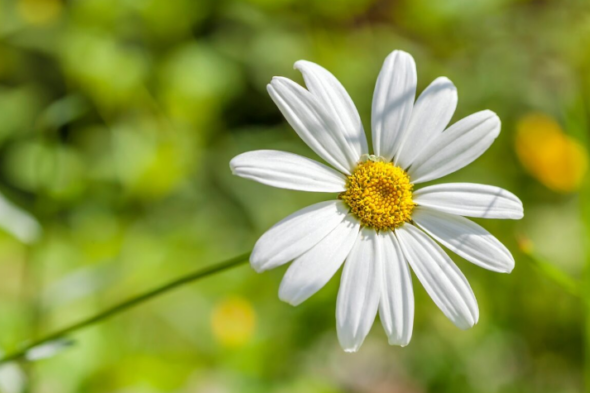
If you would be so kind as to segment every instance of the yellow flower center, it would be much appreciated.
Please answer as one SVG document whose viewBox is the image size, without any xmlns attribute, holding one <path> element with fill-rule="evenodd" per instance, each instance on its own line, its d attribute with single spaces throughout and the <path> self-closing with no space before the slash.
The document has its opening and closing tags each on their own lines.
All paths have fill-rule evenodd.
<svg viewBox="0 0 590 393">
<path fill-rule="evenodd" d="M 416 204 L 412 200 L 412 191 L 413 185 L 410 181 L 408 174 L 401 168 L 396 166 L 392 163 L 379 161 L 375 156 L 370 156 L 367 161 L 359 163 L 351 175 L 347 179 L 347 190 L 339 195 L 340 199 L 347 203 L 354 215 L 360 220 L 363 225 L 379 230 L 394 229 L 411 220 L 411 214 Z"/>
</svg>

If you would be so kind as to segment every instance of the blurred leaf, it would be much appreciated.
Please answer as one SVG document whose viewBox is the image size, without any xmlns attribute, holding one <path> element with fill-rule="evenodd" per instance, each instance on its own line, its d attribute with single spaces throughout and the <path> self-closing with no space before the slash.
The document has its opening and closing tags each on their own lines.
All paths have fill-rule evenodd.
<svg viewBox="0 0 590 393">
<path fill-rule="evenodd" d="M 241 91 L 242 85 L 240 70 L 236 65 L 223 57 L 212 48 L 205 44 L 190 43 L 177 48 L 165 59 L 160 72 L 160 92 L 167 111 L 171 117 L 190 124 L 202 133 L 208 133 L 207 129 L 201 130 L 201 128 L 210 126 L 212 122 L 220 114 L 222 102 L 232 97 Z"/>
<path fill-rule="evenodd" d="M 66 200 L 76 197 L 84 188 L 84 179 L 83 162 L 77 150 L 64 145 L 63 146 L 28 141 L 24 141 L 11 146 L 4 159 L 6 164 L 4 168 L 9 178 L 18 186 L 30 191 L 44 192 L 53 197 Z"/>
<path fill-rule="evenodd" d="M 39 122 L 41 126 L 56 130 L 86 114 L 88 110 L 88 106 L 83 97 L 76 95 L 70 95 L 54 102 L 48 107 L 45 110 L 40 116 Z"/>
<path fill-rule="evenodd" d="M 17 134 L 21 135 L 31 133 L 33 126 L 33 120 L 36 116 L 37 111 L 39 107 L 39 92 L 33 88 L 27 87 L 8 89 L 0 87 L 0 117 L 2 120 L 0 123 L 0 141 Z"/>
<path fill-rule="evenodd" d="M 144 53 L 136 48 L 124 45 L 114 37 L 104 33 L 98 33 L 89 29 L 77 28 L 68 33 L 61 48 L 61 59 L 66 72 L 81 88 L 95 100 L 101 109 L 105 108 L 111 111 L 121 105 L 126 104 L 137 98 L 146 77 L 148 63 Z"/>
<path fill-rule="evenodd" d="M 0 227 L 10 233 L 22 242 L 26 244 L 30 244 L 36 242 L 40 237 L 42 233 L 42 229 L 40 224 L 32 215 L 8 201 L 1 193 L 0 195 Z"/>
<path fill-rule="evenodd" d="M 59 0 L 18 0 L 18 9 L 21 16 L 27 22 L 34 25 L 46 25 L 56 20 L 60 15 L 63 9 L 63 3 Z"/>
</svg>

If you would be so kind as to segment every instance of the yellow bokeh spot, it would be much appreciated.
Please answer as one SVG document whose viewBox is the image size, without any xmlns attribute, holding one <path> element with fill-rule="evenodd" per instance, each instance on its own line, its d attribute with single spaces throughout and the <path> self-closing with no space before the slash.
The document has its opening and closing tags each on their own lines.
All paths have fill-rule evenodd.
<svg viewBox="0 0 590 393">
<path fill-rule="evenodd" d="M 534 249 L 534 245 L 531 239 L 525 236 L 526 235 L 522 235 L 517 237 L 517 244 L 521 252 L 525 254 L 530 255 L 533 253 Z"/>
<path fill-rule="evenodd" d="M 214 336 L 218 342 L 227 347 L 239 347 L 249 342 L 254 334 L 256 322 L 256 315 L 251 303 L 244 299 L 239 297 L 229 297 L 217 303 L 212 313 L 211 320 L 212 331 Z"/>
<path fill-rule="evenodd" d="M 578 190 L 588 169 L 588 153 L 582 145 L 564 133 L 558 123 L 547 115 L 534 113 L 527 115 L 520 120 L 517 125 L 516 150 L 519 159 L 528 172 L 550 189 L 558 192 L 567 193 Z"/>
<path fill-rule="evenodd" d="M 371 155 L 368 160 L 359 164 L 347 180 L 347 190 L 339 195 L 340 199 L 347 203 L 353 213 L 361 222 L 365 226 L 374 228 L 379 230 L 394 229 L 411 220 L 411 215 L 415 205 L 412 199 L 412 190 L 413 186 L 408 175 L 404 170 L 390 162 L 385 162 Z"/>
<path fill-rule="evenodd" d="M 18 0 L 18 10 L 23 19 L 27 22 L 34 25 L 44 25 L 53 22 L 61 13 L 63 5 L 61 0 Z"/>
</svg>

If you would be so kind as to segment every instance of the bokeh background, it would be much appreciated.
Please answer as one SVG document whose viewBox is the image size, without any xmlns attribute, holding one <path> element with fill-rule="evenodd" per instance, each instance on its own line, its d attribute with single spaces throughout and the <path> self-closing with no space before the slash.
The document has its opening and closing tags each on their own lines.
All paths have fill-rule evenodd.
<svg viewBox="0 0 590 393">
<path fill-rule="evenodd" d="M 410 52 L 417 61 L 419 92 L 440 74 L 449 77 L 459 89 L 459 104 L 453 122 L 478 110 L 493 109 L 503 121 L 502 133 L 490 150 L 473 164 L 444 180 L 488 183 L 509 189 L 523 199 L 526 217 L 521 221 L 487 221 L 482 224 L 512 250 L 517 266 L 511 275 L 494 274 L 454 258 L 470 281 L 479 302 L 481 317 L 475 328 L 462 332 L 445 319 L 415 279 L 416 311 L 413 341 L 407 348 L 390 347 L 378 321 L 358 354 L 345 354 L 338 346 L 335 329 L 335 304 L 339 277 L 297 309 L 279 301 L 277 294 L 284 267 L 258 276 L 246 265 L 187 286 L 72 336 L 74 345 L 48 359 L 0 366 L 1 393 L 156 392 L 202 393 L 249 392 L 310 393 L 581 392 L 590 369 L 584 353 L 590 339 L 588 296 L 590 197 L 586 179 L 590 114 L 590 2 L 583 0 L 321 0 L 0 0 L 0 200 L 0 347 L 6 352 L 17 349 L 22 343 L 104 309 L 110 305 L 199 268 L 247 251 L 267 228 L 293 211 L 331 196 L 274 189 L 231 176 L 228 160 L 246 150 L 273 148 L 314 157 L 287 124 L 264 90 L 272 76 L 280 75 L 303 81 L 291 65 L 300 58 L 318 62 L 333 72 L 348 89 L 369 131 L 372 92 L 383 59 L 395 48 Z"/>
</svg>

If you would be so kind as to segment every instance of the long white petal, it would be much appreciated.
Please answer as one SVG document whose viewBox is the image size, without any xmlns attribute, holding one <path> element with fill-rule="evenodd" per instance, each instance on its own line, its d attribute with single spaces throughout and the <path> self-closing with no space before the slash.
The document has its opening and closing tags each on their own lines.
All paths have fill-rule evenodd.
<svg viewBox="0 0 590 393">
<path fill-rule="evenodd" d="M 439 77 L 428 86 L 419 97 L 413 109 L 411 118 L 401 146 L 394 159 L 395 163 L 405 169 L 407 169 L 422 150 L 436 138 L 445 129 L 452 117 L 456 108 L 458 98 L 456 88 L 450 80 L 444 77 Z"/>
<path fill-rule="evenodd" d="M 414 298 L 411 275 L 409 267 L 403 255 L 401 248 L 397 239 L 393 232 L 389 231 L 378 234 L 382 238 L 384 254 L 382 268 L 382 275 L 381 298 L 379 312 L 381 321 L 384 329 L 388 337 L 389 344 L 404 346 L 410 342 L 412 334 L 414 315 Z"/>
<path fill-rule="evenodd" d="M 445 315 L 458 327 L 462 329 L 470 328 L 478 321 L 479 313 L 476 299 L 469 284 L 464 276 L 454 263 L 438 245 L 423 232 L 410 224 L 405 224 L 401 227 L 396 229 L 396 233 L 405 256 L 415 273 L 429 295 Z"/>
<path fill-rule="evenodd" d="M 345 134 L 347 140 L 359 157 L 363 154 L 368 154 L 368 149 L 366 137 L 359 114 L 352 100 L 346 90 L 333 74 L 324 68 L 314 63 L 303 60 L 295 62 L 294 68 L 302 72 L 306 86 L 311 93 L 316 97 L 318 101 L 331 115 L 336 120 L 341 132 Z"/>
<path fill-rule="evenodd" d="M 333 200 L 314 204 L 298 211 L 279 222 L 262 235 L 255 245 L 250 259 L 251 265 L 256 271 L 260 272 L 274 268 L 295 259 L 310 249 L 330 233 L 337 225 L 343 221 L 348 212 L 348 208 L 340 201 Z"/>
<path fill-rule="evenodd" d="M 418 226 L 443 245 L 460 256 L 477 265 L 489 270 L 505 273 L 510 273 L 514 267 L 515 262 L 509 250 L 491 234 L 479 225 L 466 218 L 442 212 L 429 208 L 418 206 L 412 214 L 412 218 Z"/>
<path fill-rule="evenodd" d="M 480 156 L 489 148 L 500 132 L 500 120 L 493 111 L 486 110 L 471 115 L 457 122 L 443 132 L 421 151 L 410 167 L 408 171 L 413 183 L 424 182 L 439 178 L 454 172 L 468 165 Z"/>
<path fill-rule="evenodd" d="M 345 134 L 340 131 L 336 122 L 320 104 L 315 96 L 301 86 L 286 78 L 274 77 L 267 87 L 269 94 L 288 122 L 307 145 L 321 157 L 341 172 L 349 174 L 361 158 L 348 142 Z"/>
<path fill-rule="evenodd" d="M 281 283 L 279 294 L 280 299 L 295 306 L 306 300 L 318 291 L 330 280 L 340 267 L 348 255 L 358 236 L 360 228 L 360 221 L 349 215 L 329 234 L 311 249 L 296 259 L 289 267 Z"/>
<path fill-rule="evenodd" d="M 230 168 L 235 175 L 275 187 L 296 190 L 315 192 L 341 192 L 346 190 L 346 178 L 340 173 L 329 167 L 314 160 L 290 153 L 271 150 L 260 150 L 243 153 L 233 158 L 230 162 Z"/>
<path fill-rule="evenodd" d="M 345 263 L 337 299 L 337 307 L 336 314 L 338 338 L 343 349 L 347 352 L 354 352 L 359 349 L 370 330 L 378 310 L 381 290 L 381 273 L 382 253 L 376 230 L 363 227 Z"/>
<path fill-rule="evenodd" d="M 522 202 L 513 194 L 501 188 L 493 186 L 469 183 L 446 183 L 427 187 L 417 190 L 413 195 L 413 200 L 419 205 L 433 208 L 447 213 L 471 217 L 503 219 L 520 219 L 524 216 Z"/>
<path fill-rule="evenodd" d="M 391 160 L 397 151 L 407 129 L 411 116 L 415 98 L 417 79 L 415 62 L 411 55 L 402 51 L 393 51 L 385 60 L 377 80 L 372 103 L 372 127 L 373 145 L 375 154 Z"/>
</svg>

